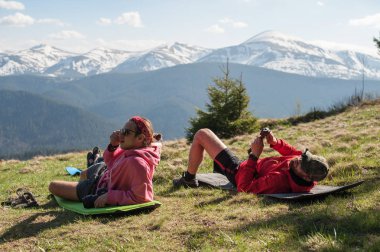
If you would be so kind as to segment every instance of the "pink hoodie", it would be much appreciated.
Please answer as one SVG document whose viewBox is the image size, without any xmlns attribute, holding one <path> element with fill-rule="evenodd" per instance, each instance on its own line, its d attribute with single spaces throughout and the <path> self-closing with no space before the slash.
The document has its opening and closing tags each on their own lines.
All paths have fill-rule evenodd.
<svg viewBox="0 0 380 252">
<path fill-rule="evenodd" d="M 97 187 L 98 190 L 106 187 L 108 190 L 107 205 L 123 205 L 138 204 L 151 201 L 153 200 L 153 186 L 152 181 L 155 167 L 157 166 L 160 160 L 161 144 L 152 144 L 152 146 L 131 150 L 123 150 L 119 147 L 113 152 L 106 150 L 104 152 L 104 160 L 107 166 L 107 169 L 99 181 Z"/>
</svg>

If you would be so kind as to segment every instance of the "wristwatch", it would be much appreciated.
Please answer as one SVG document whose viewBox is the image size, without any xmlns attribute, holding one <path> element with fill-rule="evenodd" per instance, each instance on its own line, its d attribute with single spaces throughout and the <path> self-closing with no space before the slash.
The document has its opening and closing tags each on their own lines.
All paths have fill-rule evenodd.
<svg viewBox="0 0 380 252">
<path fill-rule="evenodd" d="M 259 158 L 254 155 L 255 154 L 250 153 L 248 158 L 254 161 L 257 161 L 258 159 Z"/>
</svg>

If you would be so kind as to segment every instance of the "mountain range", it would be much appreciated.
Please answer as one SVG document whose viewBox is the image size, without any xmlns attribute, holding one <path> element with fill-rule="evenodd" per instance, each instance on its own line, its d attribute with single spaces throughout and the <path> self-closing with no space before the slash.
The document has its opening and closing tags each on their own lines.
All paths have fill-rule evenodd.
<svg viewBox="0 0 380 252">
<path fill-rule="evenodd" d="M 184 64 L 152 71 L 135 73 L 109 73 L 96 75 L 71 81 L 60 82 L 56 79 L 49 77 L 20 75 L 0 77 L 0 90 L 24 91 L 45 97 L 51 100 L 72 106 L 88 112 L 88 115 L 96 115 L 104 121 L 121 127 L 130 116 L 141 115 L 151 119 L 157 131 L 164 134 L 165 139 L 182 138 L 185 134 L 185 128 L 189 126 L 189 118 L 194 116 L 197 108 L 204 109 L 208 100 L 207 87 L 213 84 L 213 79 L 222 74 L 220 70 L 221 63 L 201 63 Z M 363 83 L 359 80 L 347 80 L 328 78 L 316 78 L 276 71 L 259 67 L 230 63 L 231 78 L 242 78 L 250 98 L 249 109 L 256 116 L 262 118 L 279 118 L 309 111 L 311 107 L 324 108 L 344 98 L 353 94 L 355 90 L 360 91 Z M 380 86 L 378 81 L 365 80 L 365 93 L 380 94 Z M 16 112 L 13 116 L 19 116 Z M 89 124 L 92 120 L 87 120 Z"/>
<path fill-rule="evenodd" d="M 10 75 L 31 74 L 54 77 L 70 80 L 106 73 L 130 73 L 145 72 L 178 65 L 202 62 L 211 62 L 224 63 L 228 60 L 232 63 L 254 66 L 307 76 L 323 78 L 358 79 L 364 76 L 368 79 L 380 79 L 380 57 L 350 50 L 329 50 L 297 38 L 274 31 L 268 31 L 259 34 L 237 45 L 216 49 L 210 49 L 176 42 L 172 45 L 163 45 L 146 51 L 136 52 L 103 48 L 98 48 L 82 54 L 68 52 L 49 45 L 41 45 L 14 53 L 4 52 L 0 54 L 0 76 Z"/>
</svg>

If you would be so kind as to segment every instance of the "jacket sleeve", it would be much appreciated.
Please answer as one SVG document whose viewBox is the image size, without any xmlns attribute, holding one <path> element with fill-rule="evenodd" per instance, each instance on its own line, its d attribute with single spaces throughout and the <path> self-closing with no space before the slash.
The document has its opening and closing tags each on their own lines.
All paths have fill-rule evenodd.
<svg viewBox="0 0 380 252">
<path fill-rule="evenodd" d="M 277 151 L 283 156 L 300 155 L 302 154 L 302 151 L 298 150 L 294 147 L 288 143 L 284 140 L 280 139 L 278 139 L 277 144 L 273 145 L 270 145 L 270 147 Z"/>
<path fill-rule="evenodd" d="M 257 165 L 257 161 L 249 160 L 247 163 L 247 165 L 239 167 L 239 171 L 235 179 L 237 186 L 238 192 L 245 192 L 257 194 L 274 193 L 285 192 L 289 191 L 286 175 L 282 173 L 278 172 L 272 172 L 264 176 L 259 178 L 255 178 L 255 162 Z"/>
<path fill-rule="evenodd" d="M 112 152 L 107 149 L 109 148 L 106 148 L 103 154 L 104 162 L 106 163 L 107 167 L 111 167 L 114 161 L 123 151 L 119 146 L 115 151 Z"/>
<path fill-rule="evenodd" d="M 153 192 L 152 179 L 150 176 L 150 168 L 146 162 L 146 161 L 141 158 L 133 158 L 128 160 L 125 165 L 128 166 L 128 173 L 120 174 L 116 178 L 112 177 L 113 183 L 119 185 L 117 190 L 108 190 L 107 204 L 112 205 L 123 205 L 138 204 L 146 202 L 153 200 Z"/>
</svg>

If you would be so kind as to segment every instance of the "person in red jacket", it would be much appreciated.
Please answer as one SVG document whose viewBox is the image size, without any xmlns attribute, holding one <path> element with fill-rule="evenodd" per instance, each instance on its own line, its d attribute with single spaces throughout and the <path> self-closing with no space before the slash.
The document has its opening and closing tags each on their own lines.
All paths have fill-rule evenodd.
<svg viewBox="0 0 380 252">
<path fill-rule="evenodd" d="M 251 143 L 249 156 L 247 160 L 241 162 L 211 130 L 207 129 L 201 129 L 195 135 L 190 149 L 188 167 L 187 171 L 183 173 L 182 177 L 173 180 L 173 186 L 198 187 L 199 184 L 196 178 L 196 174 L 204 156 L 204 150 L 209 154 L 214 161 L 214 172 L 220 173 L 226 176 L 231 183 L 236 186 L 238 191 L 259 194 L 283 193 L 298 192 L 308 192 L 321 180 L 327 176 L 329 168 L 327 161 L 322 157 L 311 154 L 307 149 L 303 152 L 295 148 L 282 139 L 277 139 L 272 132 L 267 129 L 261 131 L 259 135 Z M 264 144 L 264 137 L 270 147 L 279 152 L 282 156 L 259 158 L 263 150 Z"/>
<path fill-rule="evenodd" d="M 81 173 L 81 177 L 79 182 L 56 181 L 50 182 L 49 189 L 52 194 L 74 201 L 83 201 L 85 207 L 103 207 L 107 205 L 123 205 L 136 204 L 153 201 L 153 185 L 152 181 L 155 168 L 160 161 L 161 143 L 156 141 L 161 139 L 161 134 L 153 134 L 153 128 L 150 121 L 138 116 L 134 116 L 126 123 L 122 129 L 113 132 L 110 136 L 110 142 L 107 148 L 104 152 L 104 163 L 97 163 Z"/>
</svg>

